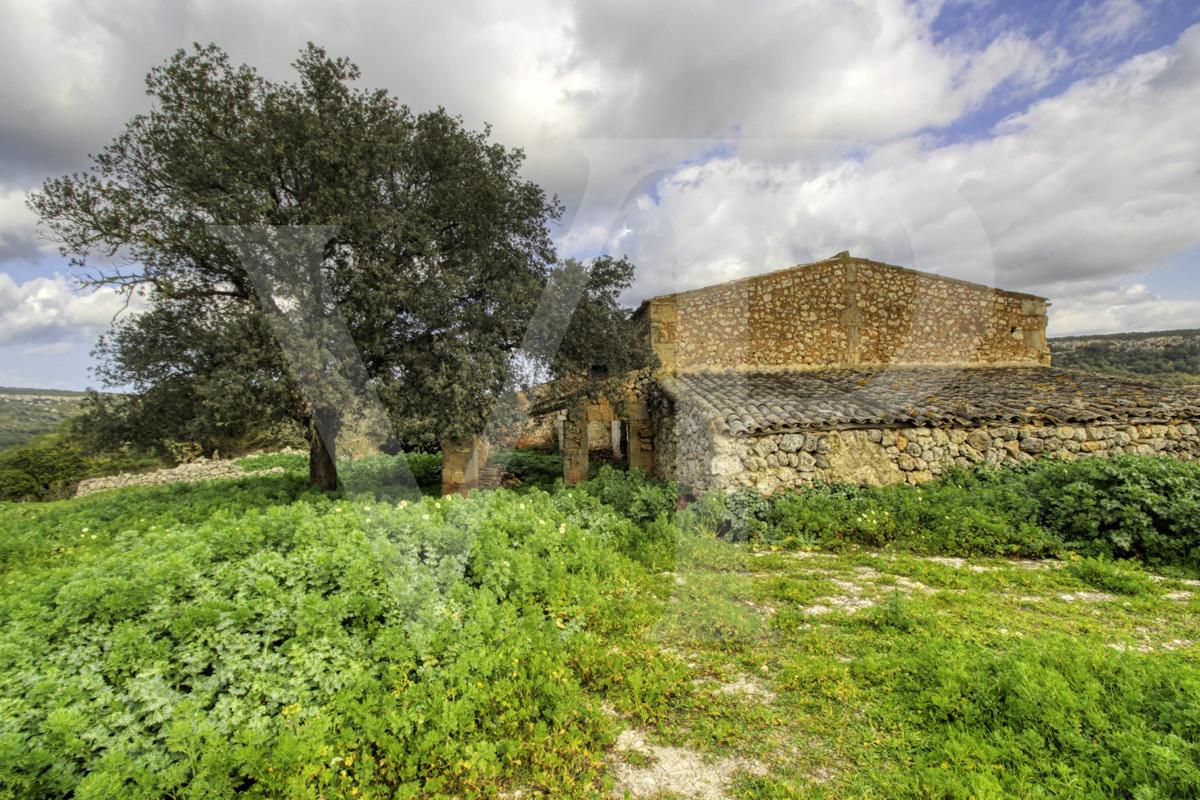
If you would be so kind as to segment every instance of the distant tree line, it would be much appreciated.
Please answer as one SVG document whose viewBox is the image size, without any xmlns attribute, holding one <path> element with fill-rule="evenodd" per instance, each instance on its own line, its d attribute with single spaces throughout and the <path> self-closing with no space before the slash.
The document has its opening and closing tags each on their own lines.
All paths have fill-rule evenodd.
<svg viewBox="0 0 1200 800">
<path fill-rule="evenodd" d="M 1055 367 L 1181 385 L 1190 384 L 1200 384 L 1200 344 L 1193 342 L 1158 347 L 1122 348 L 1109 343 L 1095 342 L 1069 350 L 1055 349 L 1055 342 L 1051 340 L 1052 362 Z"/>
<path fill-rule="evenodd" d="M 1096 342 L 1113 341 L 1134 342 L 1175 337 L 1182 338 L 1200 338 L 1200 329 L 1176 329 L 1172 330 L 1141 332 L 1129 332 L 1094 335 L 1096 334 L 1055 337 L 1049 340 L 1049 345 L 1052 351 L 1063 348 L 1064 345 L 1082 342 Z"/>
</svg>

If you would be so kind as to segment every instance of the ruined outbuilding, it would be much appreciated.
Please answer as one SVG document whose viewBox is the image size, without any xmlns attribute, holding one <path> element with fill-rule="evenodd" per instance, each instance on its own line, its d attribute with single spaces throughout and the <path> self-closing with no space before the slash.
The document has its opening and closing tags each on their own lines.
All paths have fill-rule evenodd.
<svg viewBox="0 0 1200 800">
<path fill-rule="evenodd" d="M 631 382 L 621 398 L 556 410 L 566 483 L 586 480 L 589 453 L 603 449 L 660 477 L 684 483 L 698 489 L 756 487 L 767 494 L 782 487 L 837 480 L 869 484 L 927 481 L 955 463 L 1020 461 L 1052 455 L 1070 459 L 1124 453 L 1166 453 L 1187 461 L 1200 455 L 1200 439 L 1192 422 L 1200 415 L 1196 394 L 1169 386 L 1054 370 L 1045 338 L 1048 300 L 841 254 L 829 259 L 700 289 L 650 298 L 632 316 L 661 361 L 657 373 Z"/>
</svg>

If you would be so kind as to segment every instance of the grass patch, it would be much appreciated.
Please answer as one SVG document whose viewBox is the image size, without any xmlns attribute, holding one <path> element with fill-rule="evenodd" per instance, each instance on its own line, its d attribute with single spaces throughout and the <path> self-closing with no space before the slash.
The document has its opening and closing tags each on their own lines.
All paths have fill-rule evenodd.
<svg viewBox="0 0 1200 800">
<path fill-rule="evenodd" d="M 1097 590 L 1134 597 L 1158 594 L 1162 592 L 1152 579 L 1134 562 L 1121 561 L 1111 562 L 1101 558 L 1082 558 L 1075 556 L 1068 561 L 1063 573 Z"/>
</svg>

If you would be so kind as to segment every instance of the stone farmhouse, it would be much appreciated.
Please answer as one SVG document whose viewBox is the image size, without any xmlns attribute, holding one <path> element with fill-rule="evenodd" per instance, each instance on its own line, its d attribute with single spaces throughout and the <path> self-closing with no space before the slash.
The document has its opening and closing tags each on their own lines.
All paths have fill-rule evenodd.
<svg viewBox="0 0 1200 800">
<path fill-rule="evenodd" d="M 951 465 L 987 461 L 998 464 L 1051 456 L 1069 459 L 1125 453 L 1165 453 L 1187 461 L 1200 456 L 1200 403 L 1194 390 L 1052 369 L 1045 335 L 1048 300 L 842 254 L 823 261 L 644 301 L 632 316 L 662 362 L 657 372 L 631 383 L 622 397 L 559 409 L 535 407 L 535 412 L 555 414 L 568 485 L 586 479 L 589 454 L 606 449 L 655 475 L 702 490 L 754 487 L 765 493 L 819 481 L 846 481 L 873 485 L 930 480 Z"/>
</svg>

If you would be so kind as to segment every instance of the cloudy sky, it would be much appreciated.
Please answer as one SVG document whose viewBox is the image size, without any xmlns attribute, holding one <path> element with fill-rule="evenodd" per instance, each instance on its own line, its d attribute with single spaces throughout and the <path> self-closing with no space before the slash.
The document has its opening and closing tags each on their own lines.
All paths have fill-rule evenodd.
<svg viewBox="0 0 1200 800">
<path fill-rule="evenodd" d="M 291 80 L 291 63 L 309 40 L 360 65 L 362 87 L 385 88 L 416 111 L 443 106 L 475 129 L 491 123 L 495 141 L 526 150 L 526 176 L 558 196 L 568 210 L 555 234 L 561 256 L 630 255 L 639 270 L 627 302 L 828 257 L 839 251 L 1051 298 L 1050 335 L 1200 327 L 1200 8 L 1191 0 L 812 0 L 729 3 L 628 0 L 488 2 L 187 0 L 178 4 L 137 0 L 6 0 L 0 3 L 0 254 L 0 385 L 77 388 L 88 385 L 89 350 L 123 305 L 110 294 L 79 294 L 67 265 L 25 204 L 26 193 L 48 178 L 83 169 L 133 114 L 149 110 L 143 75 L 178 49 L 212 41 L 271 79 Z"/>
</svg>

